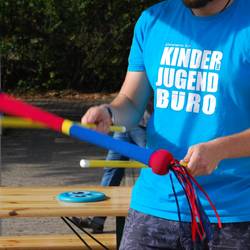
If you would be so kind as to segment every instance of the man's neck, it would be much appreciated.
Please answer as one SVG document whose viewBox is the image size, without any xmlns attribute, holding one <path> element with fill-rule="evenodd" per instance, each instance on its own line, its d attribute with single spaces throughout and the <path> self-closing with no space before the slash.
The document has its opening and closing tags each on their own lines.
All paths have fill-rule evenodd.
<svg viewBox="0 0 250 250">
<path fill-rule="evenodd" d="M 231 0 L 227 6 L 228 0 L 215 0 L 213 1 L 208 3 L 205 7 L 197 9 L 192 9 L 192 13 L 196 16 L 209 16 L 214 15 L 222 11 L 226 7 L 230 6 L 234 0 Z"/>
</svg>

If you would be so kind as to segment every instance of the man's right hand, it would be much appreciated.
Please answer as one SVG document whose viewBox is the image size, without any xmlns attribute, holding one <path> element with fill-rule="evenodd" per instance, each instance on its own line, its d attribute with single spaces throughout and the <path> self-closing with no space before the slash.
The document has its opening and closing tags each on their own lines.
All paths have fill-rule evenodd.
<svg viewBox="0 0 250 250">
<path fill-rule="evenodd" d="M 100 132 L 107 133 L 109 132 L 109 128 L 112 124 L 111 116 L 110 115 L 106 107 L 104 107 L 108 105 L 99 105 L 101 106 L 96 106 L 92 107 L 89 109 L 87 111 L 83 116 L 81 119 L 81 123 L 85 124 L 90 123 L 95 124 L 96 126 L 95 130 L 99 131 Z"/>
</svg>

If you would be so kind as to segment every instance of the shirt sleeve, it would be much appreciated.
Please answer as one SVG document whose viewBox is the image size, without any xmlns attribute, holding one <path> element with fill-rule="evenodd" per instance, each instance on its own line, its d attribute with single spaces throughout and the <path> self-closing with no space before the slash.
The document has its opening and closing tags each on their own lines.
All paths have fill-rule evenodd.
<svg viewBox="0 0 250 250">
<path fill-rule="evenodd" d="M 145 12 L 142 13 L 135 26 L 134 33 L 134 34 L 130 51 L 128 63 L 128 71 L 132 71 L 130 72 L 137 71 L 145 71 L 144 61 L 143 56 L 143 49 L 145 33 Z"/>
</svg>

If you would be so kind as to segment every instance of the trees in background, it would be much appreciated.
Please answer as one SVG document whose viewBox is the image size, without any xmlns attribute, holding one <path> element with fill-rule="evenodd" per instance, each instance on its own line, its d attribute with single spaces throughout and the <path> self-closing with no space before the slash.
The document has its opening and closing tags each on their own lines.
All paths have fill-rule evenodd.
<svg viewBox="0 0 250 250">
<path fill-rule="evenodd" d="M 84 92 L 105 91 L 116 91 L 120 86 L 126 73 L 128 55 L 133 34 L 134 25 L 142 10 L 159 1 L 147 0 L 67 0 L 0 0 L 0 43 L 2 67 L 2 85 L 3 89 L 27 91 L 31 89 L 36 90 L 49 90 L 76 89 Z"/>
</svg>

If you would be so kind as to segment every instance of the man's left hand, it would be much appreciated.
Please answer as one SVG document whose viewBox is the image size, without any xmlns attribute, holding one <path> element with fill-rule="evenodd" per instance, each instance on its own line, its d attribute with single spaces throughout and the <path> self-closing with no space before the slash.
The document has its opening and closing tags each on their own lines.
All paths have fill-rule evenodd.
<svg viewBox="0 0 250 250">
<path fill-rule="evenodd" d="M 223 158 L 223 150 L 219 142 L 215 140 L 214 141 L 210 141 L 206 143 L 197 144 L 190 147 L 186 155 L 182 161 L 179 163 L 186 163 L 188 171 L 194 176 L 207 175 L 211 174 L 217 167 L 220 162 Z"/>
</svg>

